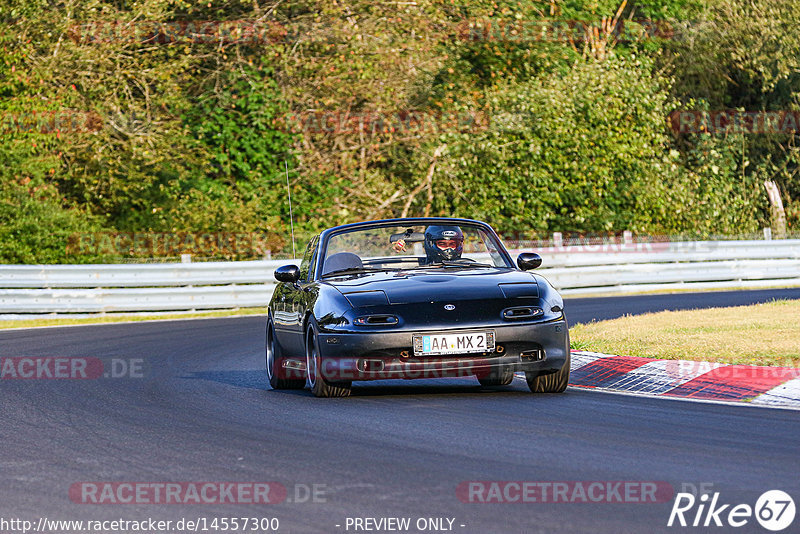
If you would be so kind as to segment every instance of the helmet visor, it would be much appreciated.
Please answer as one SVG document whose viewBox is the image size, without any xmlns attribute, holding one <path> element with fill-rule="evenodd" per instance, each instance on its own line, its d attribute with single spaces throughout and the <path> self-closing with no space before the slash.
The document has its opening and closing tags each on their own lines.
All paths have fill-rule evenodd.
<svg viewBox="0 0 800 534">
<path fill-rule="evenodd" d="M 441 240 L 438 240 L 435 242 L 437 247 L 442 250 L 451 249 L 457 249 L 460 244 L 458 240 L 454 239 L 445 239 Z"/>
</svg>

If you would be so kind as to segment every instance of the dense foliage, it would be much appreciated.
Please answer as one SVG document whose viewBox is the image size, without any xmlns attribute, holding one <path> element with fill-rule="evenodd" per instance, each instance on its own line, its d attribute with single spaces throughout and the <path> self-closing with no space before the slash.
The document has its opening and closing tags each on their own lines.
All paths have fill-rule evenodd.
<svg viewBox="0 0 800 534">
<path fill-rule="evenodd" d="M 113 261 L 116 256 L 152 256 L 145 250 L 91 251 L 68 246 L 78 236 L 103 232 L 152 233 L 257 233 L 274 253 L 291 249 L 286 168 L 294 204 L 295 226 L 300 239 L 327 225 L 370 218 L 406 215 L 453 215 L 486 219 L 504 233 L 542 237 L 552 232 L 680 234 L 690 236 L 751 233 L 773 222 L 763 181 L 774 180 L 780 188 L 790 231 L 800 231 L 800 136 L 795 133 L 674 133 L 666 119 L 674 110 L 800 111 L 800 13 L 794 0 L 427 0 L 393 3 L 358 0 L 216 0 L 200 3 L 183 0 L 3 0 L 0 15 L 0 263 Z M 253 257 L 260 250 L 228 257 Z"/>
</svg>

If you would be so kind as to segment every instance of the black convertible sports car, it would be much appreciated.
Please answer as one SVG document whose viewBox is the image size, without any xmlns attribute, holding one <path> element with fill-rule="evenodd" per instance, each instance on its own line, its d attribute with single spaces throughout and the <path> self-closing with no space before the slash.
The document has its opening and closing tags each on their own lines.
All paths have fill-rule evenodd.
<svg viewBox="0 0 800 534">
<path fill-rule="evenodd" d="M 483 386 L 510 385 L 515 371 L 524 371 L 531 392 L 562 392 L 567 386 L 570 367 L 569 336 L 560 295 L 544 277 L 528 272 L 541 264 L 541 257 L 532 253 L 519 254 L 516 265 L 492 228 L 484 222 L 451 218 L 405 218 L 349 224 L 327 229 L 309 241 L 301 266 L 285 265 L 274 271 L 278 283 L 270 303 L 266 335 L 266 367 L 270 386 L 277 389 L 299 389 L 308 384 L 316 397 L 349 396 L 352 381 L 384 379 L 476 376 Z"/>
</svg>

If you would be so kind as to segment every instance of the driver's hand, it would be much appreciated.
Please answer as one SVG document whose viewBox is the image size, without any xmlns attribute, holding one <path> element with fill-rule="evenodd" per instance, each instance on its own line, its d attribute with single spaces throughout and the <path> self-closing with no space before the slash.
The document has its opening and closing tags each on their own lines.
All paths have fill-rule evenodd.
<svg viewBox="0 0 800 534">
<path fill-rule="evenodd" d="M 395 252 L 404 252 L 406 249 L 406 245 L 405 240 L 401 239 L 394 243 L 392 247 Z"/>
</svg>

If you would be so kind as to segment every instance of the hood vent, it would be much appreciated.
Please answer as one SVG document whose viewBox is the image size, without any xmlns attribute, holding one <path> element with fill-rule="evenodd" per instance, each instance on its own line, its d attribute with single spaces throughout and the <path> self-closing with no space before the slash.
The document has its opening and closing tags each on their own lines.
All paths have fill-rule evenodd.
<svg viewBox="0 0 800 534">
<path fill-rule="evenodd" d="M 381 290 L 368 290 L 366 291 L 360 291 L 343 293 L 344 295 L 353 307 L 378 306 L 384 306 L 389 304 L 389 302 L 385 292 Z"/>
<path fill-rule="evenodd" d="M 498 284 L 503 293 L 506 298 L 510 298 L 531 297 L 538 298 L 539 294 L 538 285 L 534 282 L 523 282 L 521 283 L 504 283 Z"/>
</svg>

